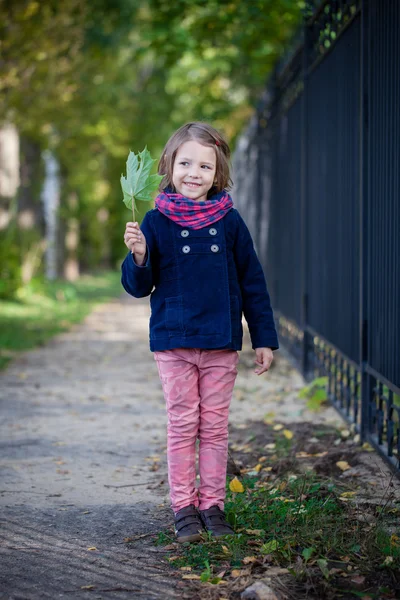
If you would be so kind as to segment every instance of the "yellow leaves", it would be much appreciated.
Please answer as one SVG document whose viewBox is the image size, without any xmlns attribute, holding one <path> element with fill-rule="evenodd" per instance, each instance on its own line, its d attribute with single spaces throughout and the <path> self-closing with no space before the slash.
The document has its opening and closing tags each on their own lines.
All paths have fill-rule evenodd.
<svg viewBox="0 0 400 600">
<path fill-rule="evenodd" d="M 347 429 L 342 429 L 344 430 L 340 430 L 341 437 L 347 439 L 349 436 L 350 438 L 351 432 Z"/>
<path fill-rule="evenodd" d="M 282 481 L 279 485 L 278 488 L 280 492 L 284 491 L 285 490 L 287 486 L 287 482 L 286 481 Z"/>
<path fill-rule="evenodd" d="M 336 461 L 336 466 L 337 466 L 343 471 L 347 471 L 345 470 L 351 469 L 351 467 L 347 461 L 338 461 L 337 463 Z"/>
<path fill-rule="evenodd" d="M 235 493 L 243 493 L 244 491 L 244 487 L 241 482 L 236 478 L 238 477 L 234 477 L 231 481 L 229 485 L 230 492 L 231 491 Z"/>
<path fill-rule="evenodd" d="M 303 458 L 318 457 L 322 457 L 328 454 L 328 452 L 327 451 L 315 453 L 308 453 L 304 451 L 300 451 L 296 453 L 296 458 Z"/>
<path fill-rule="evenodd" d="M 182 575 L 182 579 L 189 580 L 201 580 L 201 577 L 199 575 L 193 574 Z"/>
<path fill-rule="evenodd" d="M 90 551 L 96 551 L 98 550 L 97 547 L 93 546 L 94 547 L 88 547 L 87 550 Z"/>
<path fill-rule="evenodd" d="M 228 555 L 232 553 L 231 552 L 227 547 L 228 546 L 222 545 L 222 547 L 223 553 Z"/>
<path fill-rule="evenodd" d="M 361 446 L 362 450 L 364 450 L 368 452 L 373 452 L 374 450 L 374 448 L 367 442 L 366 442 Z"/>
<path fill-rule="evenodd" d="M 266 449 L 272 450 L 276 448 L 276 444 L 274 443 L 269 443 L 264 446 L 265 450 Z"/>
<path fill-rule="evenodd" d="M 244 564 L 248 564 L 253 563 L 258 561 L 256 560 L 258 560 L 256 556 L 245 556 L 242 561 Z"/>
<path fill-rule="evenodd" d="M 342 498 L 350 498 L 358 494 L 357 493 L 356 491 L 351 491 L 349 492 L 344 492 L 339 496 Z"/>
<path fill-rule="evenodd" d="M 249 573 L 249 569 L 233 569 L 231 572 L 231 577 L 238 578 L 236 577 L 247 576 Z"/>
<path fill-rule="evenodd" d="M 179 568 L 181 569 L 179 570 L 184 571 L 189 571 L 189 573 L 192 569 L 192 567 L 190 566 L 183 566 Z"/>
<path fill-rule="evenodd" d="M 273 428 L 274 431 L 281 431 L 279 430 L 283 429 L 284 426 L 281 424 L 276 424 Z"/>
<path fill-rule="evenodd" d="M 81 586 L 80 589 L 85 590 L 90 590 L 95 588 L 95 586 L 93 585 L 84 585 L 86 586 Z"/>
<path fill-rule="evenodd" d="M 284 435 L 286 439 L 291 440 L 293 437 L 293 432 L 287 429 L 284 429 L 283 431 L 283 435 Z"/>
</svg>

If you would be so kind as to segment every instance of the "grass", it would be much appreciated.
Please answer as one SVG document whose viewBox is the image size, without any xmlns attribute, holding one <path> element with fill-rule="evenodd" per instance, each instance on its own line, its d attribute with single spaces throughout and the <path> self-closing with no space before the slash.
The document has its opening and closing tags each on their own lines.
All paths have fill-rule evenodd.
<svg viewBox="0 0 400 600">
<path fill-rule="evenodd" d="M 95 304 L 107 301 L 118 296 L 122 290 L 119 272 L 108 272 L 96 275 L 84 275 L 77 282 L 73 283 L 62 281 L 49 282 L 35 281 L 20 290 L 15 301 L 0 301 L 0 368 L 4 368 L 7 363 L 20 351 L 43 345 L 48 339 L 57 334 L 68 329 L 72 324 L 80 322 L 91 310 Z"/>
<path fill-rule="evenodd" d="M 246 579 L 267 576 L 269 569 L 282 569 L 277 585 L 283 582 L 283 587 L 276 589 L 288 598 L 394 598 L 400 589 L 400 539 L 392 524 L 398 522 L 400 508 L 383 496 L 377 506 L 357 503 L 358 489 L 335 477 L 318 474 L 312 470 L 294 474 L 294 462 L 288 470 L 263 477 L 263 471 L 257 474 L 245 473 L 250 469 L 242 469 L 241 481 L 244 487 L 244 493 L 234 493 L 227 487 L 225 510 L 227 518 L 237 534 L 215 541 L 209 534 L 205 534 L 201 543 L 176 545 L 172 529 L 159 533 L 158 544 L 169 545 L 173 555 L 168 557 L 169 565 L 186 573 L 183 577 L 214 585 L 216 594 L 218 589 L 235 594 L 246 587 Z M 282 445 L 275 444 L 274 460 L 284 459 L 291 453 L 290 440 L 282 440 Z M 247 445 L 251 440 L 254 435 L 246 439 Z M 311 588 L 316 595 L 308 595 Z M 276 443 L 280 434 L 275 434 Z M 363 520 L 366 513 L 369 520 Z"/>
</svg>

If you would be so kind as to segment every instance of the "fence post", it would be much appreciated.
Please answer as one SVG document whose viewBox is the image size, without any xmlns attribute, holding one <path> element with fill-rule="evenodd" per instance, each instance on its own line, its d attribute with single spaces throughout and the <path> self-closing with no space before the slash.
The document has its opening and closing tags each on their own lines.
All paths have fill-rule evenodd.
<svg viewBox="0 0 400 600">
<path fill-rule="evenodd" d="M 368 361 L 368 307 L 367 303 L 368 295 L 368 241 L 367 237 L 368 227 L 368 111 L 368 59 L 369 37 L 369 19 L 368 6 L 369 0 L 362 0 L 361 5 L 360 51 L 360 172 L 360 200 L 359 204 L 360 214 L 360 265 L 359 318 L 361 387 L 360 391 L 361 405 L 361 439 L 365 441 L 369 428 L 370 377 L 365 368 Z"/>
<path fill-rule="evenodd" d="M 303 374 L 306 378 L 310 370 L 309 359 L 310 335 L 307 329 L 308 321 L 308 297 L 307 274 L 307 232 L 308 228 L 307 217 L 307 204 L 308 182 L 307 171 L 308 167 L 307 154 L 308 124 L 308 104 L 307 100 L 308 86 L 308 62 L 310 38 L 309 31 L 307 24 L 307 10 L 304 15 L 303 36 L 304 36 L 303 53 L 303 65 L 302 63 L 303 77 L 302 112 L 301 120 L 302 126 L 301 153 L 301 207 L 300 211 L 301 225 L 300 243 L 301 261 L 301 327 L 303 331 L 303 339 L 301 359 L 301 366 Z"/>
</svg>

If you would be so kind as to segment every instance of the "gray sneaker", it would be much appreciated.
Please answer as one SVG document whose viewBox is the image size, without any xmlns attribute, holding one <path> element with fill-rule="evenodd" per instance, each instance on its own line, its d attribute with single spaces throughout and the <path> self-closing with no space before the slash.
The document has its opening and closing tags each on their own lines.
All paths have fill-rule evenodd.
<svg viewBox="0 0 400 600">
<path fill-rule="evenodd" d="M 207 531 L 211 532 L 214 537 L 221 537 L 227 535 L 234 535 L 234 531 L 230 525 L 226 522 L 225 514 L 216 504 L 208 509 L 200 511 L 200 516 L 204 526 Z"/>
<path fill-rule="evenodd" d="M 201 538 L 201 533 L 204 532 L 203 526 L 198 512 L 195 506 L 192 504 L 179 510 L 175 515 L 175 533 L 177 541 L 181 543 L 199 541 Z"/>
</svg>

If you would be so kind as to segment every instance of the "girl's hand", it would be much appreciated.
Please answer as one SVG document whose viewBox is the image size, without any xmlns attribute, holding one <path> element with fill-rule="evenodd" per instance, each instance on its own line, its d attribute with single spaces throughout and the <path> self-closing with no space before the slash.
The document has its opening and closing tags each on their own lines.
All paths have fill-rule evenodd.
<svg viewBox="0 0 400 600">
<path fill-rule="evenodd" d="M 143 264 L 147 246 L 145 237 L 139 227 L 139 224 L 136 222 L 127 222 L 124 237 L 124 243 L 134 256 L 135 262 L 140 265 Z"/>
<path fill-rule="evenodd" d="M 273 360 L 273 351 L 269 348 L 256 348 L 255 350 L 256 354 L 256 358 L 255 363 L 261 368 L 257 369 L 257 367 L 254 372 L 258 375 L 260 375 L 265 372 L 269 370 L 270 367 Z"/>
</svg>

